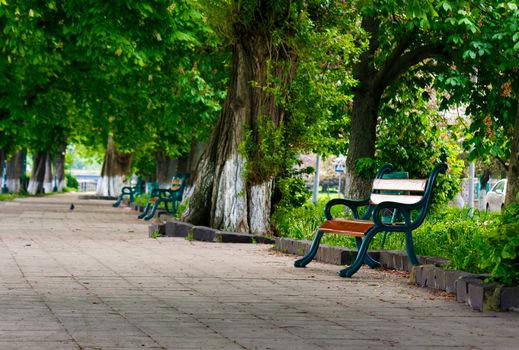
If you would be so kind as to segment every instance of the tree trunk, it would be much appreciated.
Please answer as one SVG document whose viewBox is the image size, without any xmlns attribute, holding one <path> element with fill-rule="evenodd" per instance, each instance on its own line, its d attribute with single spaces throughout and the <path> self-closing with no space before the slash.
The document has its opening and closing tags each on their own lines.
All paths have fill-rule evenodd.
<svg viewBox="0 0 519 350">
<path fill-rule="evenodd" d="M 121 153 L 117 151 L 111 136 L 109 136 L 100 179 L 98 180 L 96 194 L 100 196 L 111 197 L 115 197 L 120 195 L 124 178 L 128 173 L 130 171 L 132 155 L 127 153 Z"/>
<path fill-rule="evenodd" d="M 44 193 L 52 193 L 53 191 L 54 180 L 52 170 L 52 158 L 49 153 L 47 153 L 45 161 L 45 168 L 44 181 L 43 185 Z"/>
<path fill-rule="evenodd" d="M 355 172 L 355 165 L 356 161 L 362 158 L 374 158 L 375 152 L 376 130 L 380 96 L 375 96 L 371 93 L 357 95 L 354 100 L 351 121 L 351 127 L 349 139 L 349 143 L 346 161 L 344 188 L 345 197 L 357 199 L 368 198 L 372 179 Z"/>
<path fill-rule="evenodd" d="M 515 119 L 514 134 L 512 140 L 511 154 L 510 157 L 509 168 L 507 176 L 508 181 L 507 186 L 507 190 L 505 202 L 506 204 L 519 202 L 517 196 L 519 192 L 519 98 L 517 104 L 516 115 Z"/>
<path fill-rule="evenodd" d="M 378 72 L 375 67 L 374 60 L 375 53 L 379 46 L 378 40 L 380 23 L 378 19 L 370 16 L 364 16 L 361 25 L 364 30 L 370 34 L 369 48 L 361 55 L 359 62 L 354 66 L 353 75 L 359 82 L 353 102 L 348 148 L 346 160 L 344 188 L 344 193 L 346 198 L 360 199 L 365 198 L 369 195 L 371 184 L 371 179 L 355 171 L 355 165 L 358 160 L 362 158 L 374 158 L 375 152 L 376 130 L 380 100 L 384 87 L 377 86 L 374 79 Z"/>
<path fill-rule="evenodd" d="M 7 175 L 6 177 L 7 168 L 4 150 L 0 149 L 0 175 L 1 177 L 0 182 L 0 186 L 2 189 L 2 193 L 4 189 L 7 188 Z"/>
<path fill-rule="evenodd" d="M 198 141 L 197 139 L 192 142 L 190 154 L 187 159 L 186 167 L 184 171 L 188 174 L 193 178 L 202 159 L 202 158 L 206 144 Z"/>
<path fill-rule="evenodd" d="M 187 185 L 184 191 L 183 199 L 185 200 L 191 197 L 193 193 L 194 188 L 193 184 L 197 173 L 202 170 L 201 164 L 206 144 L 198 141 L 199 140 L 193 140 L 190 152 L 187 158 L 186 166 L 183 172 L 188 175 L 187 181 Z"/>
<path fill-rule="evenodd" d="M 8 192 L 13 193 L 19 193 L 21 189 L 21 178 L 23 170 L 22 167 L 23 167 L 24 151 L 20 151 L 15 154 L 7 163 L 7 182 Z"/>
<path fill-rule="evenodd" d="M 179 161 L 176 159 L 172 159 L 161 151 L 157 151 L 156 154 L 156 179 L 160 188 L 169 188 L 171 184 L 171 179 L 178 171 L 178 165 Z"/>
<path fill-rule="evenodd" d="M 32 195 L 44 193 L 45 189 L 44 186 L 48 156 L 48 152 L 37 152 L 33 157 L 33 166 L 27 192 Z"/>
<path fill-rule="evenodd" d="M 65 150 L 63 150 L 59 152 L 55 159 L 55 167 L 56 165 L 55 171 L 57 191 L 61 193 L 66 186 L 65 169 Z"/>
<path fill-rule="evenodd" d="M 245 138 L 244 129 L 249 126 L 256 133 L 259 116 L 270 116 L 275 125 L 279 125 L 284 116 L 283 110 L 276 106 L 274 97 L 261 89 L 267 78 L 267 61 L 270 57 L 272 47 L 266 35 L 244 31 L 239 36 L 238 42 L 233 46 L 233 62 L 231 76 L 226 99 L 217 123 L 212 133 L 210 141 L 201 161 L 201 165 L 194 179 L 194 189 L 184 219 L 194 224 L 208 225 L 215 228 L 241 232 L 266 233 L 270 227 L 269 220 L 271 203 L 272 179 L 267 179 L 260 183 L 254 184 L 248 183 L 244 176 L 245 158 L 239 153 L 239 145 Z M 259 88 L 252 86 L 251 82 L 258 84 Z"/>
</svg>

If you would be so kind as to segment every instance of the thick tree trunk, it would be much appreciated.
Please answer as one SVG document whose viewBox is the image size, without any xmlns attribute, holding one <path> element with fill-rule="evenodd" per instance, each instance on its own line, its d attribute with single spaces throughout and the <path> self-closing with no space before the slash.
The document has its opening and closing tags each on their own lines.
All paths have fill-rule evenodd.
<svg viewBox="0 0 519 350">
<path fill-rule="evenodd" d="M 55 159 L 55 171 L 56 181 L 57 191 L 61 193 L 66 186 L 65 169 L 65 150 L 58 152 L 58 154 Z"/>
<path fill-rule="evenodd" d="M 33 166 L 29 183 L 27 191 L 28 193 L 33 195 L 37 194 L 44 193 L 45 189 L 44 186 L 46 171 L 47 163 L 49 156 L 47 152 L 37 152 L 33 157 Z"/>
<path fill-rule="evenodd" d="M 355 171 L 355 165 L 358 160 L 362 158 L 374 158 L 375 154 L 376 129 L 377 125 L 380 100 L 384 87 L 379 85 L 374 79 L 378 72 L 375 67 L 374 60 L 375 53 L 379 46 L 378 40 L 380 23 L 375 17 L 365 16 L 362 21 L 361 27 L 371 34 L 368 49 L 362 54 L 359 62 L 354 67 L 353 73 L 355 78 L 360 82 L 353 102 L 348 149 L 346 160 L 344 191 L 345 197 L 357 199 L 364 198 L 368 196 L 371 184 L 371 179 L 360 174 Z"/>
<path fill-rule="evenodd" d="M 196 140 L 195 139 L 192 143 L 190 152 L 187 158 L 186 166 L 183 172 L 188 175 L 187 181 L 187 185 L 184 191 L 184 195 L 183 197 L 184 201 L 191 197 L 193 193 L 194 189 L 194 180 L 198 172 L 202 171 L 201 163 L 204 152 L 206 145 L 205 143 L 202 143 Z"/>
<path fill-rule="evenodd" d="M 0 182 L 0 186 L 2 189 L 2 191 L 7 188 L 7 178 L 6 174 L 7 170 L 6 167 L 7 167 L 6 163 L 6 159 L 4 151 L 1 148 L 0 151 L 0 175 L 1 177 Z"/>
<path fill-rule="evenodd" d="M 256 33 L 244 32 L 233 48 L 233 66 L 226 100 L 201 163 L 201 167 L 194 180 L 194 189 L 184 219 L 195 224 L 211 225 L 211 227 L 240 232 L 267 233 L 270 227 L 269 221 L 271 202 L 272 178 L 257 184 L 250 184 L 244 177 L 245 160 L 239 151 L 239 146 L 245 137 L 244 133 L 245 127 L 252 127 L 253 132 L 257 131 L 258 120 L 259 116 L 270 116 L 277 126 L 284 117 L 283 110 L 276 106 L 274 97 L 261 89 L 253 87 L 251 81 L 263 86 L 267 78 L 267 62 L 272 48 L 267 37 Z"/>
<path fill-rule="evenodd" d="M 44 189 L 44 193 L 49 193 L 53 192 L 54 176 L 53 178 L 52 167 L 52 158 L 48 152 L 45 161 L 45 170 L 43 187 Z"/>
<path fill-rule="evenodd" d="M 178 171 L 178 166 L 179 161 L 176 159 L 172 159 L 159 150 L 156 154 L 156 179 L 160 188 L 169 188 L 171 184 L 171 179 Z"/>
<path fill-rule="evenodd" d="M 100 196 L 111 197 L 119 196 L 123 183 L 124 178 L 130 171 L 132 155 L 127 153 L 121 153 L 117 151 L 115 146 L 113 143 L 111 135 L 109 138 L 102 168 L 101 177 L 98 181 L 97 186 L 96 194 Z"/>
<path fill-rule="evenodd" d="M 344 191 L 346 198 L 368 198 L 371 185 L 371 179 L 355 172 L 355 162 L 362 158 L 374 158 L 375 154 L 375 147 L 377 120 L 380 97 L 369 94 L 360 94 L 355 97 L 351 119 L 351 129 L 349 139 L 349 145 L 346 160 Z"/>
<path fill-rule="evenodd" d="M 509 168 L 507 176 L 508 180 L 506 197 L 505 201 L 506 205 L 513 202 L 518 203 L 517 195 L 519 192 L 519 101 L 518 99 L 515 121 L 515 125 L 514 134 L 512 140 L 511 154 L 510 157 Z"/>
<path fill-rule="evenodd" d="M 7 162 L 7 182 L 8 192 L 13 193 L 19 193 L 21 190 L 21 178 L 22 174 L 23 160 L 25 155 L 23 151 L 19 151 Z"/>
</svg>

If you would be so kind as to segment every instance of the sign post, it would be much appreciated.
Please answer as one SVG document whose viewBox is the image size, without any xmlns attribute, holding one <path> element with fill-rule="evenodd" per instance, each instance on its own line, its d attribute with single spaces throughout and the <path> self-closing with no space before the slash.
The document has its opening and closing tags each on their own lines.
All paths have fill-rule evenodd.
<svg viewBox="0 0 519 350">
<path fill-rule="evenodd" d="M 334 161 L 334 168 L 336 173 L 338 173 L 339 182 L 338 183 L 338 196 L 340 199 L 341 195 L 341 174 L 344 173 L 345 167 L 345 157 L 341 156 L 338 156 Z"/>
</svg>

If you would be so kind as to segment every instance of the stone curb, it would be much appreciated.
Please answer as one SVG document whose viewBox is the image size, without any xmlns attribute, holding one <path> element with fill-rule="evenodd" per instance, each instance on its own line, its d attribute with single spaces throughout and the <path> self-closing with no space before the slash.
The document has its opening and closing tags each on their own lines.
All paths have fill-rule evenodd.
<svg viewBox="0 0 519 350">
<path fill-rule="evenodd" d="M 169 219 L 163 224 L 151 224 L 149 227 L 149 235 L 155 237 L 158 231 L 160 236 L 169 237 L 183 237 L 189 240 L 212 242 L 233 243 L 246 243 L 275 244 L 274 240 L 268 237 L 243 233 L 225 232 L 213 229 L 209 227 L 201 226 L 197 226 L 184 222 Z"/>
<path fill-rule="evenodd" d="M 410 272 L 410 282 L 425 288 L 440 290 L 456 294 L 456 300 L 465 303 L 473 309 L 480 311 L 506 311 L 512 309 L 519 309 L 519 287 L 507 287 L 495 282 L 488 283 L 484 281 L 491 275 L 472 274 L 464 271 L 452 270 L 446 270 L 441 267 L 448 264 L 447 260 L 441 258 L 420 256 L 418 257 L 422 265 L 414 266 L 409 263 L 406 253 L 401 251 L 383 251 L 370 251 L 370 255 L 381 263 L 383 267 Z M 356 250 L 338 247 L 332 247 L 321 244 L 314 260 L 337 265 L 348 265 L 355 259 Z M 309 249 L 312 242 L 275 237 L 275 248 L 279 251 L 291 254 L 304 255 Z"/>
</svg>

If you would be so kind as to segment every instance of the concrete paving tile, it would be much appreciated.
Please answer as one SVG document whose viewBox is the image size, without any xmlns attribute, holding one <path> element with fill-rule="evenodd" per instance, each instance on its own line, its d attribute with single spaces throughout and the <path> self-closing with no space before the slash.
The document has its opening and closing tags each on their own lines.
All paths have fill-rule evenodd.
<svg viewBox="0 0 519 350">
<path fill-rule="evenodd" d="M 305 269 L 294 269 L 294 257 L 270 252 L 268 246 L 248 244 L 237 245 L 187 241 L 181 238 L 151 239 L 147 236 L 148 224 L 136 219 L 134 213 L 111 207 L 108 201 L 80 200 L 73 193 L 40 198 L 28 198 L 10 203 L 0 202 L 0 301 L 0 349 L 196 349 L 383 349 L 394 347 L 405 349 L 469 349 L 515 349 L 519 341 L 519 313 L 477 313 L 453 301 L 431 295 L 425 290 L 411 286 L 404 279 L 391 273 L 363 268 L 351 280 L 337 277 L 337 267 L 315 262 Z M 77 204 L 73 213 L 67 209 L 71 201 Z"/>
<path fill-rule="evenodd" d="M 73 341 L 58 341 L 54 342 L 48 341 L 42 341 L 36 339 L 32 341 L 28 340 L 14 341 L 10 341 L 0 340 L 0 349 L 5 350 L 81 350 L 79 346 Z"/>
</svg>

